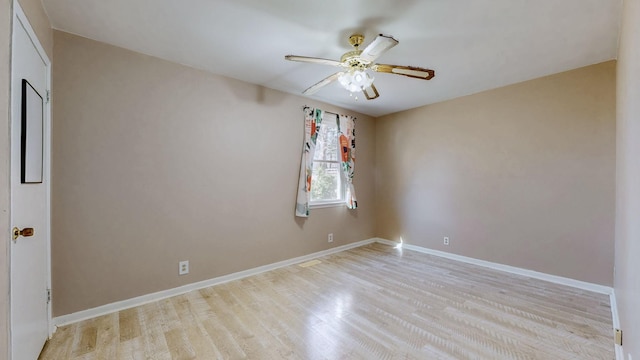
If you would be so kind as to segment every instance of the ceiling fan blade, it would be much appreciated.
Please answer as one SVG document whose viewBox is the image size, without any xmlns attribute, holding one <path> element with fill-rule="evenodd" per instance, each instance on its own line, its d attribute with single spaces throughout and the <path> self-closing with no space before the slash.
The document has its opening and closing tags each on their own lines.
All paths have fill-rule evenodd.
<svg viewBox="0 0 640 360">
<path fill-rule="evenodd" d="M 340 76 L 344 73 L 343 72 L 339 72 L 329 76 L 315 84 L 311 86 L 305 90 L 303 92 L 304 95 L 311 95 L 315 93 L 321 88 L 327 85 L 336 80 Z"/>
<path fill-rule="evenodd" d="M 377 72 L 397 74 L 419 79 L 428 80 L 432 79 L 435 75 L 435 71 L 430 69 L 423 68 L 410 66 L 405 66 L 382 64 L 376 64 L 371 67 L 372 70 Z"/>
<path fill-rule="evenodd" d="M 372 100 L 380 96 L 374 84 L 372 84 L 367 88 L 363 89 L 363 93 L 365 96 L 367 100 Z"/>
<path fill-rule="evenodd" d="M 342 66 L 342 63 L 339 61 L 321 58 L 301 56 L 291 55 L 286 55 L 285 58 L 286 60 L 293 61 L 311 63 L 315 63 L 319 64 L 335 66 Z"/>
<path fill-rule="evenodd" d="M 360 59 L 366 62 L 372 62 L 375 60 L 385 52 L 398 44 L 397 40 L 390 36 L 387 36 L 380 34 L 375 40 L 366 47 L 360 55 Z"/>
</svg>

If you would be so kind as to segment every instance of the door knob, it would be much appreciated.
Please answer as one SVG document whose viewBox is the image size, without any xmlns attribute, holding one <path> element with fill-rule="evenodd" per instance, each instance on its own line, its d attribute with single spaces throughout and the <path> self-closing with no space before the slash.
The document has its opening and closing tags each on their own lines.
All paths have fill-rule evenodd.
<svg viewBox="0 0 640 360">
<path fill-rule="evenodd" d="M 19 236 L 28 237 L 33 236 L 34 232 L 34 228 L 25 228 L 21 230 L 19 228 L 15 227 L 12 229 L 14 243 L 16 241 Z"/>
</svg>

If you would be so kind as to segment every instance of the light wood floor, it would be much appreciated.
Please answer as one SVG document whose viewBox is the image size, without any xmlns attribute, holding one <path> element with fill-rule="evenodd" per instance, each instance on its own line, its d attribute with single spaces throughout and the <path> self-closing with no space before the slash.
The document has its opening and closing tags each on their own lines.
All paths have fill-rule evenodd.
<svg viewBox="0 0 640 360">
<path fill-rule="evenodd" d="M 612 323 L 608 296 L 505 273 L 380 244 L 374 244 L 321 258 L 305 267 L 295 265 L 59 328 L 41 354 L 42 359 L 436 359 L 614 359 Z"/>
</svg>

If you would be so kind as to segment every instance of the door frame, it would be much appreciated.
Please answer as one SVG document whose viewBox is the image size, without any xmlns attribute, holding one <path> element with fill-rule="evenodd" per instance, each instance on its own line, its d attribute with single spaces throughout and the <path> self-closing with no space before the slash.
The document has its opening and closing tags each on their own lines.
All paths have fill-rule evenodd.
<svg viewBox="0 0 640 360">
<path fill-rule="evenodd" d="M 15 30 L 16 26 L 23 26 L 26 31 L 28 36 L 45 64 L 46 70 L 46 76 L 47 100 L 44 104 L 43 115 L 44 126 L 43 133 L 43 150 L 45 151 L 43 177 L 43 181 L 45 188 L 46 197 L 45 204 L 46 217 L 45 221 L 46 225 L 45 237 L 46 247 L 47 270 L 46 279 L 48 289 L 51 289 L 51 176 L 51 94 L 51 62 L 29 22 L 27 17 L 19 3 L 18 0 L 13 0 L 13 9 L 11 33 L 12 49 L 15 42 Z M 52 300 L 47 305 L 47 312 L 48 334 L 50 338 L 55 330 L 52 320 Z M 11 310 L 12 312 L 11 295 L 9 298 L 9 306 L 10 312 L 9 321 L 10 327 L 9 350 L 12 355 L 12 332 L 13 328 Z M 15 89 L 13 79 L 15 75 L 11 65 L 11 87 L 10 91 L 11 97 L 15 94 L 20 93 L 21 89 Z M 11 255 L 12 251 L 9 251 L 9 286 L 12 286 L 11 281 L 12 277 L 11 270 Z M 10 183 L 10 193 L 11 209 L 13 206 L 13 190 Z M 20 111 L 11 107 L 11 120 L 15 112 Z M 11 215 L 11 224 L 10 229 L 13 225 L 13 219 Z M 9 154 L 12 162 L 13 154 Z M 13 124 L 12 119 L 10 128 Z"/>
</svg>

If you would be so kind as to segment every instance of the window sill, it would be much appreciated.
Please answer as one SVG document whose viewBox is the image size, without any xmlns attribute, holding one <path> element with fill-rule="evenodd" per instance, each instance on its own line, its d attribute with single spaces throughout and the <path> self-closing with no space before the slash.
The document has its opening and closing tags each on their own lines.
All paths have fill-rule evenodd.
<svg viewBox="0 0 640 360">
<path fill-rule="evenodd" d="M 332 202 L 320 203 L 310 204 L 309 208 L 311 209 L 326 208 L 335 207 L 346 206 L 345 202 L 344 201 L 340 201 L 338 202 Z"/>
</svg>

